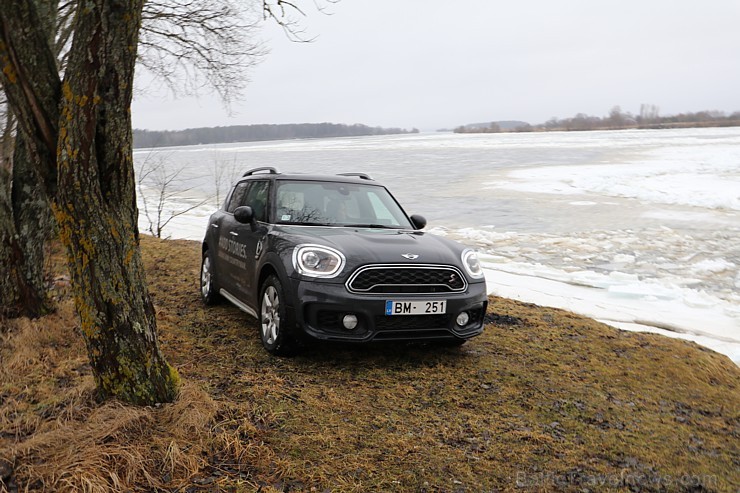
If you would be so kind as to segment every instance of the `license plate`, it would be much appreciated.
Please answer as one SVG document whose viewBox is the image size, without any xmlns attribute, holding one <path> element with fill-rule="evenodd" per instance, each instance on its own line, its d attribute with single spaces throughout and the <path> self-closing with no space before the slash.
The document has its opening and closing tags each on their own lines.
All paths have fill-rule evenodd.
<svg viewBox="0 0 740 493">
<path fill-rule="evenodd" d="M 385 306 L 385 315 L 423 315 L 442 314 L 446 313 L 446 300 L 425 301 L 413 300 L 415 301 L 405 300 L 387 300 Z"/>
</svg>

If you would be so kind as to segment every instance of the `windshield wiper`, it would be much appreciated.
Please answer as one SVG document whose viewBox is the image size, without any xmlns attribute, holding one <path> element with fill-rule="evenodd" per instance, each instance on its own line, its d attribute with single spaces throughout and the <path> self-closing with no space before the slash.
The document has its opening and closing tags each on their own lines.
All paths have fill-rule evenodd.
<svg viewBox="0 0 740 493">
<path fill-rule="evenodd" d="M 341 226 L 348 227 L 368 228 L 387 229 L 400 229 L 399 227 L 395 226 L 391 226 L 380 224 L 374 224 L 370 223 L 372 224 L 341 224 Z"/>
<path fill-rule="evenodd" d="M 290 225 L 311 226 L 336 226 L 336 224 L 328 223 L 314 222 L 290 221 L 283 221 L 276 224 L 281 225 Z"/>
<path fill-rule="evenodd" d="M 368 228 L 369 229 L 392 229 L 396 230 L 405 228 L 397 226 L 393 226 L 371 223 L 362 223 L 350 224 L 338 223 L 316 222 L 292 221 L 281 221 L 278 225 L 290 225 L 311 226 L 334 227 Z"/>
</svg>

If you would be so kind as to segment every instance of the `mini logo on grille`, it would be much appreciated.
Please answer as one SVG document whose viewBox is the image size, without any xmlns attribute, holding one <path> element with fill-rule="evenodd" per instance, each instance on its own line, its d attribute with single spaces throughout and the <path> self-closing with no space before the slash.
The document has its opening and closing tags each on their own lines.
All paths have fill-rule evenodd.
<svg viewBox="0 0 740 493">
<path fill-rule="evenodd" d="M 402 258 L 403 257 L 410 260 L 412 260 L 416 259 L 420 256 L 418 254 L 406 253 L 407 254 L 402 254 Z"/>
</svg>

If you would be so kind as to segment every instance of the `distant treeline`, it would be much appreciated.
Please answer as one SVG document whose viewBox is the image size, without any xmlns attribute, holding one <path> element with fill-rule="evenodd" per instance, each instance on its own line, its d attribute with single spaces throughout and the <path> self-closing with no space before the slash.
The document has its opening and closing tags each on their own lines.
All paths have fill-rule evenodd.
<svg viewBox="0 0 740 493">
<path fill-rule="evenodd" d="M 154 131 L 134 129 L 134 147 L 139 148 L 177 146 L 206 144 L 261 141 L 308 138 L 346 137 L 395 134 L 418 133 L 417 129 L 408 130 L 397 128 L 370 127 L 362 124 L 355 124 L 351 125 L 330 123 L 305 123 L 303 124 L 265 124 L 189 129 L 173 131 Z"/>
<path fill-rule="evenodd" d="M 693 113 L 685 113 L 669 116 L 658 116 L 658 107 L 651 105 L 642 105 L 640 115 L 634 115 L 628 112 L 622 112 L 619 106 L 613 108 L 608 116 L 604 117 L 591 116 L 581 113 L 571 118 L 561 119 L 553 118 L 542 124 L 533 125 L 523 122 L 519 126 L 502 125 L 497 122 L 493 122 L 488 125 L 476 124 L 463 125 L 454 129 L 454 133 L 488 133 L 511 132 L 564 131 L 631 129 L 635 128 L 644 129 L 703 127 L 740 126 L 740 111 L 728 115 L 720 111 L 704 111 Z"/>
</svg>

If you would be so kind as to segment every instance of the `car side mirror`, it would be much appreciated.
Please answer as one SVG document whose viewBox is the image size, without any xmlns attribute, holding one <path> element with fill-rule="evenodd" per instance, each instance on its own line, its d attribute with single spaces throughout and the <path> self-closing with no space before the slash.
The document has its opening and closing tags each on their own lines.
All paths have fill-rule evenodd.
<svg viewBox="0 0 740 493">
<path fill-rule="evenodd" d="M 423 216 L 416 214 L 410 216 L 410 219 L 415 229 L 419 230 L 423 229 L 426 225 L 427 223 L 426 219 Z"/>
<path fill-rule="evenodd" d="M 254 218 L 254 214 L 253 209 L 249 206 L 238 206 L 234 211 L 234 217 L 239 223 L 246 224 L 251 224 Z"/>
</svg>

